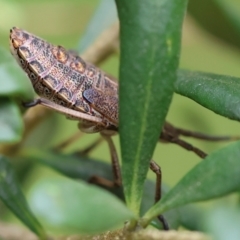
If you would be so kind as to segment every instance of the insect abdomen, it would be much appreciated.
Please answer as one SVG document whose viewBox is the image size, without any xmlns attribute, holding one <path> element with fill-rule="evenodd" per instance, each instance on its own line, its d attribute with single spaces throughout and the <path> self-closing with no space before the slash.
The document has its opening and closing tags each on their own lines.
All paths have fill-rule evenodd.
<svg viewBox="0 0 240 240">
<path fill-rule="evenodd" d="M 117 99 L 118 98 L 117 83 L 112 81 L 96 67 L 83 61 L 80 57 L 67 51 L 62 46 L 55 46 L 27 32 L 17 28 L 13 28 L 10 32 L 11 47 L 11 51 L 21 66 L 28 75 L 33 85 L 35 92 L 40 96 L 65 107 L 103 118 L 107 117 L 111 122 L 112 116 L 105 116 L 105 112 L 107 115 L 111 109 L 102 113 L 95 109 L 96 104 L 89 104 L 89 101 L 83 97 L 84 90 L 85 91 L 92 88 L 99 90 L 99 94 L 109 94 Z M 116 119 L 114 118 L 112 123 L 116 123 Z M 107 108 L 112 104 L 107 104 L 106 107 Z M 115 115 L 117 115 L 117 110 Z"/>
</svg>

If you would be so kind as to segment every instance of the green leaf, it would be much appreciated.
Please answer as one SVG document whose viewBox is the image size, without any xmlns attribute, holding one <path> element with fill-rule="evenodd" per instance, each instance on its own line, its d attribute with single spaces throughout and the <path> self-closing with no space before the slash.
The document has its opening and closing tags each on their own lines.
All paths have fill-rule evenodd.
<svg viewBox="0 0 240 240">
<path fill-rule="evenodd" d="M 13 101 L 6 98 L 0 98 L 0 142 L 12 143 L 20 140 L 22 135 L 23 129 L 23 124 L 21 115 L 18 106 Z"/>
<path fill-rule="evenodd" d="M 89 181 L 92 176 L 100 176 L 104 178 L 109 180 L 113 180 L 113 175 L 111 166 L 107 163 L 88 158 L 79 154 L 65 154 L 57 152 L 49 151 L 44 151 L 36 149 L 29 150 L 28 149 L 21 152 L 21 158 L 32 161 L 41 163 L 52 168 L 57 171 L 71 178 L 76 179 L 80 179 L 85 181 Z M 141 214 L 145 213 L 154 203 L 155 195 L 155 183 L 147 179 L 144 186 L 143 198 L 141 206 Z M 172 229 L 179 227 L 179 210 L 172 210 L 171 212 L 164 214 L 167 220 Z M 122 188 L 117 187 L 113 188 L 104 188 L 106 189 L 124 201 L 124 198 Z M 165 186 L 163 189 L 163 194 L 167 191 Z M 159 225 L 159 221 L 157 221 L 159 227 L 163 227 Z M 15 160 L 19 161 L 20 159 Z"/>
<path fill-rule="evenodd" d="M 81 181 L 74 181 L 61 176 L 53 178 L 45 178 L 41 180 L 33 186 L 30 192 L 29 201 L 34 212 L 50 229 L 58 229 L 58 232 L 73 233 L 96 233 L 114 229 L 112 228 L 123 227 L 125 221 L 130 220 L 135 218 L 133 214 L 127 209 L 123 202 L 108 192 L 93 185 L 85 183 Z"/>
<path fill-rule="evenodd" d="M 173 90 L 173 85 L 176 78 L 176 70 L 178 66 L 180 48 L 182 23 L 187 3 L 187 0 L 178 1 L 160 0 L 145 1 L 133 0 L 116 0 L 120 21 L 120 38 L 121 42 L 120 77 L 120 131 L 121 151 L 123 160 L 122 171 L 124 190 L 127 204 L 132 211 L 139 215 L 139 211 L 144 183 L 153 151 L 158 140 L 161 129 L 171 101 Z"/>
<path fill-rule="evenodd" d="M 187 97 L 193 100 L 216 113 L 234 120 L 240 120 L 240 82 L 240 78 L 228 76 L 209 73 L 197 72 L 193 72 L 182 70 L 178 71 L 178 78 L 175 84 L 175 92 Z"/>
<path fill-rule="evenodd" d="M 33 162 L 38 162 L 52 168 L 57 171 L 66 176 L 75 179 L 79 179 L 83 180 L 87 182 L 91 179 L 92 176 L 99 176 L 109 180 L 110 181 L 114 181 L 113 176 L 112 169 L 110 165 L 103 162 L 91 159 L 86 157 L 79 154 L 65 154 L 53 151 L 46 151 L 35 149 L 25 149 L 20 154 L 20 158 L 25 160 L 29 160 Z M 105 188 L 120 198 L 120 199 L 124 199 L 122 188 Z M 19 159 L 16 160 L 19 161 Z"/>
<path fill-rule="evenodd" d="M 240 47 L 240 23 L 239 10 L 240 12 L 239 2 L 235 0 L 231 1 L 227 0 L 215 0 L 211 1 L 207 0 L 203 0 L 199 1 L 189 1 L 188 10 L 195 19 L 203 28 L 220 38 L 235 46 Z M 201 11 L 198 10 L 201 9 Z M 214 12 L 214 17 L 213 15 Z"/>
<path fill-rule="evenodd" d="M 43 229 L 37 220 L 32 213 L 30 209 L 22 192 L 18 182 L 11 166 L 7 158 L 3 156 L 0 156 L 0 198 L 11 211 L 28 227 L 34 232 L 42 239 L 46 239 L 46 235 Z"/>
<path fill-rule="evenodd" d="M 113 180 L 112 170 L 109 164 L 100 161 L 94 160 L 82 155 L 78 154 L 66 154 L 49 150 L 29 149 L 25 149 L 20 154 L 21 158 L 28 159 L 32 161 L 39 162 L 46 165 L 63 174 L 71 178 L 76 179 L 81 179 L 87 181 L 94 175 L 101 176 L 110 180 Z"/>
<path fill-rule="evenodd" d="M 33 93 L 33 89 L 26 75 L 15 62 L 8 62 L 4 64 L 0 64 L 0 87 L 1 85 L 0 92 L 0 96 L 11 97 L 19 97 L 24 100 L 29 100 L 33 99 L 34 94 Z"/>
<path fill-rule="evenodd" d="M 189 203 L 206 200 L 223 196 L 236 191 L 240 191 L 240 141 L 237 142 L 219 150 L 206 157 L 206 159 L 193 168 L 188 174 L 184 176 L 182 180 L 172 189 L 154 206 L 147 212 L 144 216 L 146 223 L 156 216 L 166 211 Z"/>
<path fill-rule="evenodd" d="M 240 7 L 237 1 L 219 0 L 213 0 L 220 9 L 227 19 L 233 27 L 237 32 L 237 34 L 236 35 L 232 35 L 232 37 L 237 37 L 238 44 L 239 46 L 240 34 L 240 17 L 239 15 Z M 229 29 L 228 30 L 229 32 Z"/>
<path fill-rule="evenodd" d="M 180 223 L 180 225 L 184 227 L 186 229 L 193 231 L 200 231 L 202 228 L 203 216 L 206 210 L 202 208 L 192 204 L 188 205 L 187 205 L 177 208 L 179 213 Z"/>
</svg>

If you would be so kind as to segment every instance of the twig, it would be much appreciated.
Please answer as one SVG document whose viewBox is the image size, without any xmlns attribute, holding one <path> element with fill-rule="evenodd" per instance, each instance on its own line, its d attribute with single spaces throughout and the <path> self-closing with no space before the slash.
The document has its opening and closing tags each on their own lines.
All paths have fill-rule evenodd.
<svg viewBox="0 0 240 240">
<path fill-rule="evenodd" d="M 114 24 L 100 35 L 98 39 L 85 51 L 81 57 L 86 61 L 91 63 L 95 65 L 97 65 L 102 62 L 106 59 L 113 53 L 117 51 L 119 47 L 119 23 L 117 22 Z"/>
<path fill-rule="evenodd" d="M 212 239 L 208 236 L 199 232 L 181 231 L 177 231 L 173 230 L 169 231 L 161 231 L 154 229 L 147 229 L 141 230 L 134 232 L 127 232 L 121 229 L 122 230 L 110 231 L 106 232 L 102 234 L 93 236 L 79 236 L 79 235 L 67 237 L 60 238 L 57 240 L 117 240 L 115 239 L 122 240 L 174 240 L 210 240 Z"/>
</svg>

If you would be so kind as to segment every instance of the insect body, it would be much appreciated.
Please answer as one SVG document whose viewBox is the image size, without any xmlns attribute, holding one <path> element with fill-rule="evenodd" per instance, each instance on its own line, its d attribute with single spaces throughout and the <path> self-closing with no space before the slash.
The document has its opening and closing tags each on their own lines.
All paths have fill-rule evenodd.
<svg viewBox="0 0 240 240">
<path fill-rule="evenodd" d="M 80 121 L 80 128 L 86 132 L 97 132 L 111 130 L 117 130 L 118 124 L 118 84 L 108 77 L 99 69 L 85 62 L 78 56 L 69 52 L 60 46 L 55 46 L 34 35 L 15 27 L 10 30 L 10 44 L 11 52 L 30 79 L 35 91 L 42 99 L 43 104 L 65 114 L 70 118 L 76 119 Z"/>
</svg>

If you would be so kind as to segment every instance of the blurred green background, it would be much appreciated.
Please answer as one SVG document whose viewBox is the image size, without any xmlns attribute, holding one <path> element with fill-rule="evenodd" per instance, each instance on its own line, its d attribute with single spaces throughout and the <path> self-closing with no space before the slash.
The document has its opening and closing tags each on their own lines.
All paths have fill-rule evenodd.
<svg viewBox="0 0 240 240">
<path fill-rule="evenodd" d="M 8 50 L 9 29 L 15 26 L 24 29 L 45 39 L 54 44 L 58 44 L 70 49 L 76 49 L 80 39 L 86 29 L 87 25 L 93 14 L 99 2 L 98 0 L 73 0 L 69 1 L 65 0 L 24 0 L 20 1 L 14 0 L 0 0 L 0 45 Z M 240 77 L 240 46 L 236 42 L 223 37 L 229 35 L 229 27 L 222 24 L 220 20 L 224 17 L 217 11 L 213 2 L 219 1 L 212 1 L 213 4 L 208 5 L 206 1 L 190 1 L 189 12 L 186 16 L 183 29 L 182 48 L 182 52 L 180 62 L 180 67 L 185 69 L 203 71 Z M 214 135 L 240 135 L 239 123 L 226 119 L 202 107 L 191 100 L 175 94 L 167 119 L 173 124 L 179 127 Z M 161 166 L 163 173 L 163 181 L 172 187 L 187 172 L 201 160 L 194 154 L 172 144 L 158 144 L 153 157 L 156 162 Z M 76 122 L 68 120 L 59 114 L 54 114 L 35 129 L 24 145 L 42 148 L 47 148 L 55 145 L 78 131 Z M 115 76 L 118 77 L 119 56 L 116 54 L 101 65 L 101 68 Z M 189 142 L 206 152 L 209 153 L 229 143 L 211 143 L 188 139 Z M 29 186 L 43 174 L 48 175 L 53 173 L 45 167 L 37 166 L 26 180 L 26 185 Z M 89 155 L 95 158 L 104 160 L 109 162 L 110 158 L 106 144 L 104 143 Z M 83 149 L 96 138 L 96 134 L 91 135 L 86 135 L 68 149 L 69 152 L 75 149 Z M 236 11 L 240 8 L 237 0 L 227 0 L 229 5 L 233 6 Z M 118 135 L 114 139 L 119 153 L 119 146 Z M 215 18 L 216 25 L 207 23 L 212 23 Z M 150 177 L 154 178 L 153 174 L 149 173 Z"/>
</svg>

